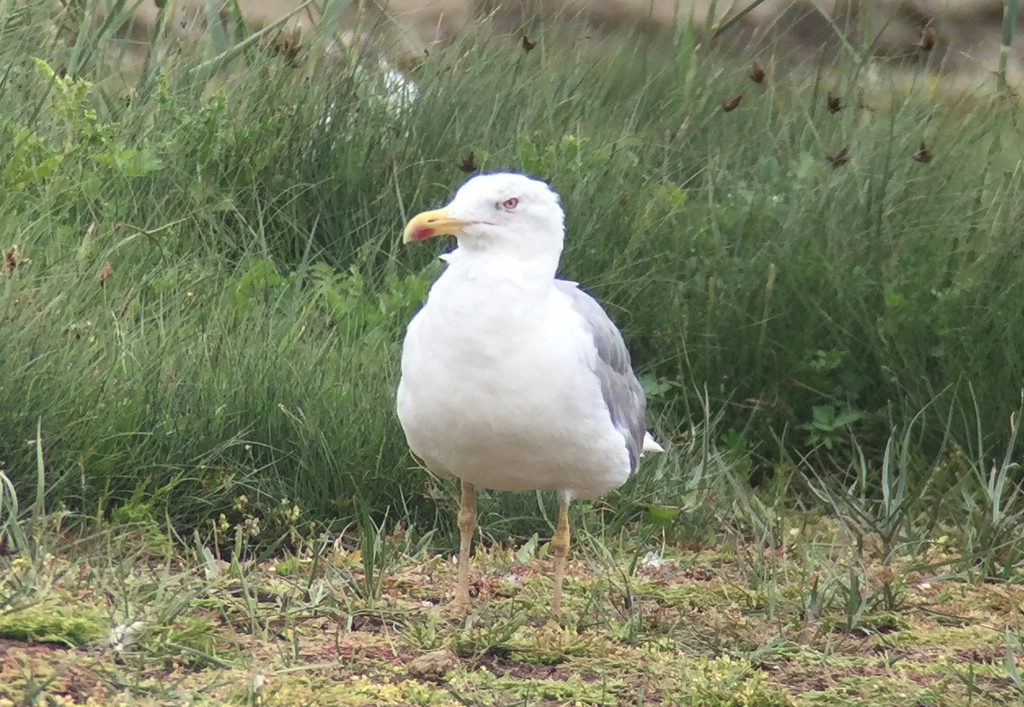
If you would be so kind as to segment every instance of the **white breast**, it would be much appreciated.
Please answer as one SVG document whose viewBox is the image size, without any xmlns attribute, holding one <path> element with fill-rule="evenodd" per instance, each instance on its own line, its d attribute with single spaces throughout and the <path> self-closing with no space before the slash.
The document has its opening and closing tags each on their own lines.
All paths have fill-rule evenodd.
<svg viewBox="0 0 1024 707">
<path fill-rule="evenodd" d="M 629 475 L 629 459 L 623 437 L 611 423 L 593 368 L 597 350 L 582 321 L 556 289 L 510 279 L 468 277 L 452 266 L 435 284 L 426 305 L 410 324 L 403 347 L 402 376 L 398 392 L 398 413 L 412 451 L 435 473 L 454 476 L 481 487 L 502 490 L 553 490 L 571 499 L 594 497 L 622 484 Z"/>
</svg>

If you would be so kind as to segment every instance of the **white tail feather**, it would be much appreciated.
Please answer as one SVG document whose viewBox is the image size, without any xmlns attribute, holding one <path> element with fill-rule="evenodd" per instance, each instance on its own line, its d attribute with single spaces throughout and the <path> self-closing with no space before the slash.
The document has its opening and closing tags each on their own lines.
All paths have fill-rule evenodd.
<svg viewBox="0 0 1024 707">
<path fill-rule="evenodd" d="M 641 451 L 641 453 L 650 452 L 655 453 L 664 452 L 663 447 L 652 437 L 650 433 L 646 433 Z"/>
</svg>

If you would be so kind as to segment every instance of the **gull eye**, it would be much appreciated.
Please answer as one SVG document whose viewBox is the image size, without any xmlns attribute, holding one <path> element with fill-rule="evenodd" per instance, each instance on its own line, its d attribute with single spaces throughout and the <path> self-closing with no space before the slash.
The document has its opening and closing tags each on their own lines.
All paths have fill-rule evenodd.
<svg viewBox="0 0 1024 707">
<path fill-rule="evenodd" d="M 506 211 L 509 212 L 515 210 L 519 203 L 519 199 L 515 197 L 511 197 L 501 202 L 500 206 Z"/>
</svg>

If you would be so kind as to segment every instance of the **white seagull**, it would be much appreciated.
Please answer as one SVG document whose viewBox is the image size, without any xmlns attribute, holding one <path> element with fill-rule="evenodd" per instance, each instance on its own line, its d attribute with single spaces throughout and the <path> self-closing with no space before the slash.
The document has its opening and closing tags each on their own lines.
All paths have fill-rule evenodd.
<svg viewBox="0 0 1024 707">
<path fill-rule="evenodd" d="M 622 335 L 601 306 L 574 283 L 555 278 L 564 239 L 564 214 L 557 194 L 545 184 L 517 173 L 478 175 L 464 184 L 445 208 L 416 215 L 404 229 L 403 244 L 445 234 L 456 235 L 459 247 L 442 257 L 448 266 L 431 287 L 426 303 L 409 324 L 403 348 L 396 408 L 410 448 L 432 472 L 462 480 L 462 497 L 458 521 L 461 537 L 457 583 L 453 604 L 464 610 L 469 604 L 469 556 L 476 523 L 476 487 L 505 491 L 547 490 L 556 492 L 559 508 L 557 527 L 550 544 L 554 560 L 553 613 L 561 614 L 562 586 L 569 543 L 568 507 L 573 500 L 597 497 L 623 484 L 636 469 L 643 451 L 662 451 L 646 429 L 644 392 L 634 373 Z"/>
</svg>

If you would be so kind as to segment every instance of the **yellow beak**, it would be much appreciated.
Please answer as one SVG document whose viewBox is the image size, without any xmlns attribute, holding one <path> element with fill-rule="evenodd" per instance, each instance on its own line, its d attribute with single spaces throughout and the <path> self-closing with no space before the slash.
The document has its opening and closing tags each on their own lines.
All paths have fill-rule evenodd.
<svg viewBox="0 0 1024 707">
<path fill-rule="evenodd" d="M 402 240 L 403 244 L 422 241 L 440 235 L 458 235 L 462 229 L 473 222 L 452 218 L 446 209 L 440 209 L 421 213 L 412 218 L 405 227 Z"/>
</svg>

